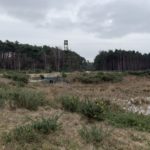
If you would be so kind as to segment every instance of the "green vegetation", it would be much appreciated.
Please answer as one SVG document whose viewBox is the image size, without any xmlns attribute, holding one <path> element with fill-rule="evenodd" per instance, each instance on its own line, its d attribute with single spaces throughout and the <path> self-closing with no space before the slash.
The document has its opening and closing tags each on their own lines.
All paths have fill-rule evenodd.
<svg viewBox="0 0 150 150">
<path fill-rule="evenodd" d="M 64 79 L 65 78 L 67 77 L 67 74 L 64 72 L 62 72 L 61 75 Z"/>
<path fill-rule="evenodd" d="M 80 113 L 81 113 L 86 116 L 86 117 L 90 119 L 94 119 L 100 121 L 104 119 L 104 110 L 103 105 L 98 104 L 100 103 L 89 101 L 91 100 L 86 100 L 82 102 L 81 101 L 80 109 Z"/>
<path fill-rule="evenodd" d="M 80 83 L 90 84 L 94 83 L 97 84 L 95 83 L 108 82 L 118 82 L 123 80 L 123 75 L 124 75 L 123 73 L 111 72 L 99 72 L 97 73 L 84 73 L 77 77 L 77 81 L 82 82 Z"/>
<path fill-rule="evenodd" d="M 38 110 L 36 109 L 40 106 L 43 106 L 46 102 L 45 97 L 43 93 L 37 92 L 36 91 L 24 88 L 18 88 L 14 87 L 12 88 L 8 86 L 9 87 L 6 87 L 0 88 L 0 105 L 3 106 L 5 102 L 6 103 L 9 103 L 11 107 L 25 108 L 31 110 Z"/>
<path fill-rule="evenodd" d="M 39 46 L 26 44 L 22 44 L 16 41 L 17 42 L 12 42 L 7 40 L 4 42 L 0 40 L 0 60 L 3 60 L 0 65 L 1 70 L 2 69 L 17 70 L 28 70 L 28 72 L 39 73 L 44 71 L 45 72 L 58 71 L 59 68 L 60 72 L 62 70 L 67 71 L 80 70 L 85 68 L 86 64 L 86 60 L 78 54 L 70 50 L 68 51 L 64 51 L 61 49 L 57 47 L 52 47 L 44 45 L 43 46 Z M 59 66 L 55 63 L 59 61 Z M 10 57 L 11 59 L 8 58 Z"/>
<path fill-rule="evenodd" d="M 5 102 L 6 101 L 2 98 L 0 98 L 0 108 L 2 108 L 4 106 Z"/>
<path fill-rule="evenodd" d="M 19 143 L 25 143 L 40 142 L 40 137 L 43 135 L 49 135 L 47 134 L 53 133 L 57 131 L 59 129 L 60 125 L 58 122 L 58 117 L 51 117 L 51 118 L 39 120 L 40 121 L 36 121 L 31 124 L 26 125 L 18 127 L 8 133 L 4 133 L 4 134 L 3 138 L 6 143 L 10 143 L 14 141 L 18 142 Z"/>
<path fill-rule="evenodd" d="M 45 98 L 43 94 L 42 93 L 27 89 L 14 89 L 16 90 L 12 90 L 9 94 L 9 95 L 12 100 L 11 101 L 13 104 L 14 105 L 18 107 L 19 108 L 25 108 L 31 110 L 37 110 L 38 106 L 43 106 L 45 102 L 44 103 Z"/>
<path fill-rule="evenodd" d="M 31 126 L 27 125 L 25 126 L 21 126 L 16 128 L 12 131 L 8 133 L 4 133 L 3 138 L 3 139 L 5 143 L 9 143 L 13 141 L 16 141 L 20 143 L 28 143 L 37 142 L 39 141 L 37 133 L 35 132 Z"/>
<path fill-rule="evenodd" d="M 122 112 L 116 113 L 118 112 L 114 113 L 116 112 L 111 112 L 107 114 L 107 119 L 110 124 L 116 126 L 116 127 L 125 128 L 123 127 L 128 128 L 132 128 L 137 130 L 146 132 L 150 132 L 150 116 L 146 116 L 138 114 L 131 112 Z"/>
<path fill-rule="evenodd" d="M 102 142 L 102 141 L 106 135 L 105 131 L 102 130 L 102 129 L 95 126 L 93 126 L 89 128 L 87 127 L 82 127 L 79 131 L 80 136 L 88 143 L 97 144 L 101 142 Z"/>
<path fill-rule="evenodd" d="M 6 78 L 12 79 L 12 80 L 16 81 L 21 84 L 27 84 L 29 79 L 29 76 L 25 74 L 20 72 L 8 71 L 6 72 L 2 75 Z"/>
<path fill-rule="evenodd" d="M 107 51 L 100 51 L 100 53 L 95 57 L 94 64 L 96 70 L 111 71 L 124 71 L 133 70 L 135 71 L 140 70 L 144 70 L 149 69 L 150 61 L 150 54 L 142 54 L 136 51 L 129 51 L 118 49 L 114 50 L 116 51 L 111 50 Z"/>
<path fill-rule="evenodd" d="M 150 121 L 150 116 L 146 116 L 139 114 L 131 112 L 128 112 L 122 109 L 117 105 L 113 104 L 110 102 L 102 100 L 98 101 L 83 100 L 81 101 L 78 97 L 64 96 L 66 97 L 61 97 L 60 100 L 64 109 L 71 112 L 77 112 L 84 115 L 85 116 L 89 119 L 93 119 L 99 121 L 106 121 L 112 125 L 117 127 L 126 128 L 132 128 L 141 131 L 145 131 L 150 132 L 150 125 L 149 127 Z"/>
<path fill-rule="evenodd" d="M 79 103 L 79 98 L 74 96 L 63 96 L 65 97 L 61 97 L 60 100 L 64 109 L 71 112 L 78 112 L 79 111 L 80 101 Z"/>
<path fill-rule="evenodd" d="M 51 118 L 45 119 L 44 118 L 40 121 L 37 121 L 32 123 L 32 128 L 37 131 L 43 134 L 51 134 L 49 133 L 54 132 L 59 129 L 60 125 L 60 124 L 57 123 L 57 122 L 59 118 L 60 117 L 56 116 Z"/>
<path fill-rule="evenodd" d="M 129 75 L 142 76 L 150 76 L 150 70 L 146 70 L 144 71 L 129 71 L 128 73 Z"/>
<path fill-rule="evenodd" d="M 89 100 L 86 100 L 80 101 L 78 97 L 70 96 L 66 96 L 64 97 L 60 97 L 59 99 L 61 102 L 64 109 L 71 112 L 78 112 L 82 114 L 88 118 L 91 119 L 95 119 L 101 121 L 99 120 L 103 120 L 104 116 L 104 109 L 102 105 L 101 105 L 97 102 L 93 102 Z"/>
</svg>

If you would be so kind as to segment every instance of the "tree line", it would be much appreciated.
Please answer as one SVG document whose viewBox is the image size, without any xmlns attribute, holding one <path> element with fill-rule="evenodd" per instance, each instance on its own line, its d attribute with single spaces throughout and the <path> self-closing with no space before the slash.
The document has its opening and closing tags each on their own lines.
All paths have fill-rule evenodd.
<svg viewBox="0 0 150 150">
<path fill-rule="evenodd" d="M 141 54 L 140 52 L 134 51 L 130 51 L 120 50 L 116 49 L 115 51 L 109 50 L 111 51 L 101 51 L 96 57 L 94 61 L 94 66 L 96 70 L 114 71 L 123 71 L 132 70 L 130 71 L 145 70 L 150 69 L 150 53 L 148 54 Z"/>
<path fill-rule="evenodd" d="M 61 50 L 60 48 L 56 47 L 50 47 L 45 45 L 43 46 L 39 46 L 26 44 L 22 44 L 16 41 L 17 42 L 13 42 L 6 40 L 8 41 L 2 42 L 4 41 L 0 41 L 0 68 L 3 69 L 22 70 L 34 70 L 38 69 L 50 71 L 68 71 L 81 70 L 85 67 L 86 63 L 86 62 L 85 58 L 81 57 L 81 56 L 74 52 L 69 50 L 67 51 Z"/>
</svg>

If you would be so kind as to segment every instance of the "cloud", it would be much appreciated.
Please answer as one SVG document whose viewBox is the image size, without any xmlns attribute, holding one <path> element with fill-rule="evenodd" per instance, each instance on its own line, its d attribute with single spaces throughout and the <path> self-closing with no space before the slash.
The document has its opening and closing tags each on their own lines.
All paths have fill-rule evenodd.
<svg viewBox="0 0 150 150">
<path fill-rule="evenodd" d="M 148 0 L 110 0 L 112 1 L 108 1 L 105 3 L 101 3 L 97 1 L 96 3 L 92 3 L 83 6 L 80 10 L 79 14 L 80 22 L 79 22 L 82 29 L 95 34 L 100 37 L 107 38 L 113 38 L 120 37 L 133 33 L 141 33 L 150 32 L 150 28 L 149 23 L 150 25 L 150 20 L 148 19 L 150 15 L 150 8 L 149 10 L 150 5 L 150 1 Z"/>
<path fill-rule="evenodd" d="M 8 15 L 12 16 L 13 17 L 21 19 L 19 20 L 24 20 L 29 21 L 34 23 L 40 21 L 44 20 L 44 22 L 46 18 L 48 13 L 55 10 L 58 10 L 54 12 L 60 13 L 63 10 L 67 9 L 67 7 L 68 7 L 76 1 L 74 0 L 39 0 L 0 0 L 0 7 L 2 11 Z"/>
<path fill-rule="evenodd" d="M 149 24 L 150 24 L 149 18 L 150 14 L 150 1 L 148 0 L 100 0 L 93 0 L 95 1 L 87 0 L 23 0 L 25 1 L 19 0 L 0 0 L 0 7 L 3 12 L 9 16 L 19 19 L 23 21 L 27 21 L 39 27 L 46 28 L 53 28 L 59 30 L 72 30 L 79 29 L 95 35 L 102 38 L 116 38 L 125 36 L 130 34 L 137 33 L 150 33 L 150 28 Z"/>
</svg>

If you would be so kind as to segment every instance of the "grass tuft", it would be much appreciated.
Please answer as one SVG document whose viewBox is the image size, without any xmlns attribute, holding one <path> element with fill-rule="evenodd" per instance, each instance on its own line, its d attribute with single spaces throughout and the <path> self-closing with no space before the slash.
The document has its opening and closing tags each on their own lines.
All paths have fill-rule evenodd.
<svg viewBox="0 0 150 150">
<path fill-rule="evenodd" d="M 103 141 L 103 140 L 106 135 L 106 134 L 102 129 L 95 126 L 90 127 L 89 128 L 87 127 L 82 127 L 79 131 L 80 136 L 88 143 L 97 144 Z"/>
<path fill-rule="evenodd" d="M 36 91 L 24 88 L 17 88 L 13 87 L 12 89 L 9 87 L 5 88 L 0 88 L 0 106 L 3 106 L 5 102 L 6 103 L 10 103 L 8 104 L 12 107 L 25 108 L 31 110 L 37 110 L 39 106 L 43 106 L 46 102 L 47 103 L 45 99 L 45 95 L 44 94 L 40 92 L 36 92 Z"/>
<path fill-rule="evenodd" d="M 147 116 L 131 112 L 121 112 L 117 113 L 115 112 L 111 112 L 107 114 L 107 119 L 110 124 L 116 126 L 116 127 L 125 128 L 131 128 L 135 129 L 139 131 L 150 132 L 150 116 Z"/>
<path fill-rule="evenodd" d="M 88 118 L 90 119 L 94 119 L 99 121 L 104 120 L 104 109 L 102 104 L 95 102 L 93 102 L 89 100 L 84 100 L 86 101 L 81 102 L 80 108 L 80 112 Z"/>
<path fill-rule="evenodd" d="M 8 133 L 4 133 L 3 138 L 4 142 L 6 143 L 10 143 L 16 141 L 16 142 L 25 144 L 26 143 L 31 143 L 40 142 L 40 137 L 41 139 L 42 135 L 47 135 L 51 133 L 55 132 L 59 129 L 60 125 L 58 122 L 58 117 L 51 117 L 53 118 L 44 119 L 43 117 L 43 119 L 39 121 L 35 121 L 30 124 L 23 126 L 18 127 Z"/>
<path fill-rule="evenodd" d="M 33 123 L 32 124 L 32 128 L 39 132 L 44 134 L 48 134 L 52 132 L 55 132 L 58 128 L 59 130 L 60 124 L 57 123 L 58 119 L 58 116 L 56 116 L 51 118 L 45 119 L 44 118 L 40 121 L 37 121 Z"/>
<path fill-rule="evenodd" d="M 111 72 L 100 72 L 96 73 L 85 73 L 81 74 L 77 77 L 76 78 L 78 79 L 74 79 L 82 83 L 87 84 L 96 84 L 104 82 L 110 82 L 114 83 L 115 82 L 119 82 L 123 80 L 124 73 L 123 75 L 123 73 Z"/>
<path fill-rule="evenodd" d="M 90 119 L 94 119 L 100 121 L 104 119 L 104 105 L 102 103 L 94 102 L 89 100 L 85 100 L 81 101 L 80 102 L 79 97 L 70 96 L 66 96 L 64 97 L 60 97 L 59 100 L 60 100 L 62 105 L 65 110 L 72 112 L 77 112 L 82 114 L 88 118 Z"/>
<path fill-rule="evenodd" d="M 68 111 L 73 112 L 78 112 L 79 110 L 79 104 L 80 106 L 79 98 L 74 96 L 65 96 L 60 98 L 63 108 Z"/>
<path fill-rule="evenodd" d="M 29 76 L 26 74 L 19 72 L 12 71 L 8 71 L 4 73 L 3 76 L 4 77 L 10 79 L 11 79 L 18 82 L 18 84 L 23 85 L 23 84 L 27 84 L 29 79 Z"/>
</svg>

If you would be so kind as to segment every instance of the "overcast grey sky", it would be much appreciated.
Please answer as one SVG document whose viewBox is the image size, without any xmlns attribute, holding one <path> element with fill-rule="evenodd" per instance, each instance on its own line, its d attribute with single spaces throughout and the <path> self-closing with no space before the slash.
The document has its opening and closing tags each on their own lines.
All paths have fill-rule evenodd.
<svg viewBox="0 0 150 150">
<path fill-rule="evenodd" d="M 46 44 L 52 46 L 58 46 L 63 48 L 63 40 L 68 39 L 70 48 L 91 61 L 93 60 L 100 50 L 105 50 L 119 48 L 130 50 L 134 49 L 144 53 L 149 53 L 150 47 L 150 0 L 0 0 L 0 40 L 5 40 L 18 41 L 22 43 L 27 43 L 39 45 L 43 45 Z"/>
</svg>

